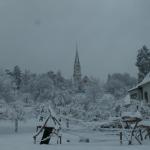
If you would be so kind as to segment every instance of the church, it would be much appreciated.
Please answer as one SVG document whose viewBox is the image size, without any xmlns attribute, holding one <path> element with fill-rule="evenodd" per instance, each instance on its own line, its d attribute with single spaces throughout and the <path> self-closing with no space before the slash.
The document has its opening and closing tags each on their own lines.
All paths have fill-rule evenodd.
<svg viewBox="0 0 150 150">
<path fill-rule="evenodd" d="M 74 64 L 73 79 L 73 84 L 75 91 L 79 92 L 83 92 L 84 91 L 84 87 L 88 84 L 90 80 L 89 80 L 88 76 L 84 76 L 82 79 L 81 67 L 79 57 L 78 49 L 78 45 L 76 43 L 76 51 Z"/>
</svg>

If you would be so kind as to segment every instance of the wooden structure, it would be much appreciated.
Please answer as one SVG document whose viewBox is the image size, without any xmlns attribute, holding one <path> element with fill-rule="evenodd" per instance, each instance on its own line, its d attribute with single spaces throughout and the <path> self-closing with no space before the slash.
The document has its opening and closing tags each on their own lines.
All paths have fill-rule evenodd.
<svg viewBox="0 0 150 150">
<path fill-rule="evenodd" d="M 122 144 L 124 139 L 125 138 L 130 146 L 133 142 L 133 138 L 134 139 L 140 144 L 142 144 L 141 140 L 142 141 L 143 140 L 142 135 L 141 129 L 140 129 L 138 125 L 142 120 L 140 117 L 132 116 L 124 116 L 121 118 L 122 130 L 120 133 L 120 144 Z"/>
<path fill-rule="evenodd" d="M 55 117 L 51 115 L 51 112 L 45 121 L 43 125 L 37 125 L 36 130 L 36 132 L 34 136 L 33 135 L 34 142 L 36 145 L 36 140 L 38 136 L 42 133 L 43 133 L 42 137 L 40 141 L 40 144 L 49 144 L 50 140 L 53 136 L 55 136 L 57 141 L 57 144 L 61 144 L 62 141 L 61 136 L 59 133 L 59 132 L 61 128 L 61 126 L 59 122 Z M 54 125 L 56 125 L 59 127 L 57 128 L 54 126 L 48 126 L 48 121 L 51 119 L 53 121 Z"/>
</svg>

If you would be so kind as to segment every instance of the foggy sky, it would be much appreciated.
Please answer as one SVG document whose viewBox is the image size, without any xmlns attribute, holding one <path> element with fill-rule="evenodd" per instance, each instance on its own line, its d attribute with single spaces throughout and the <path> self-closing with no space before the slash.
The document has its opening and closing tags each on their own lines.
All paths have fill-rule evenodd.
<svg viewBox="0 0 150 150">
<path fill-rule="evenodd" d="M 78 43 L 79 54 L 82 70 L 82 74 L 85 75 L 94 76 L 102 79 L 106 79 L 108 73 L 121 72 L 127 72 L 135 76 L 137 71 L 135 65 L 137 50 L 144 45 L 146 45 L 150 48 L 150 0 L 0 0 L 0 68 L 5 68 L 12 69 L 13 66 L 18 65 L 24 69 L 29 69 L 33 72 L 43 73 L 53 69 L 55 71 L 60 70 L 64 76 L 71 78 L 73 71 L 73 66 L 75 54 L 75 50 L 76 40 Z"/>
</svg>

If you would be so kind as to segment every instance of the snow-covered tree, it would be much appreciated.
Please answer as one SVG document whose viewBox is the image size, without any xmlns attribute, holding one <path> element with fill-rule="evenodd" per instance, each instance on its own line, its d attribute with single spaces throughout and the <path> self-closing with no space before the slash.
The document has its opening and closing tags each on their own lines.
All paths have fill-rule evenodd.
<svg viewBox="0 0 150 150">
<path fill-rule="evenodd" d="M 107 81 L 105 85 L 105 91 L 108 93 L 113 95 L 117 98 L 118 98 L 122 97 L 126 95 L 129 88 L 133 87 L 136 83 L 136 79 L 133 77 L 132 77 L 127 73 L 122 74 L 120 73 L 115 73 L 111 75 L 109 73 Z"/>
<path fill-rule="evenodd" d="M 137 58 L 136 63 L 137 68 L 138 66 L 138 72 L 139 70 L 138 75 L 138 82 L 141 82 L 147 74 L 148 73 L 150 72 L 150 49 L 149 49 L 145 46 L 142 47 L 142 48 L 138 50 Z"/>
<path fill-rule="evenodd" d="M 4 99 L 7 103 L 11 102 L 13 99 L 13 95 L 12 82 L 10 78 L 5 72 L 1 71 L 0 74 L 0 99 Z"/>
<path fill-rule="evenodd" d="M 11 71 L 7 69 L 6 72 L 9 76 L 10 74 L 10 78 L 11 77 L 13 82 L 15 85 L 17 90 L 20 90 L 22 78 L 22 75 L 20 67 L 16 65 L 13 70 L 14 71 Z"/>
<path fill-rule="evenodd" d="M 103 84 L 101 83 L 100 82 L 98 79 L 92 78 L 91 77 L 90 82 L 87 87 L 86 90 L 87 99 L 89 99 L 91 101 L 96 102 L 97 99 L 101 97 L 102 97 L 103 93 Z"/>
<path fill-rule="evenodd" d="M 55 88 L 52 81 L 47 75 L 48 74 L 43 74 L 38 76 L 34 79 L 34 80 L 32 84 L 32 88 L 31 91 L 35 101 L 39 101 L 43 102 L 48 100 L 53 99 L 54 93 L 55 95 L 54 91 L 55 93 Z"/>
<path fill-rule="evenodd" d="M 25 120 L 25 113 L 23 105 L 20 101 L 16 100 L 15 102 L 11 103 L 10 107 L 9 108 L 9 114 L 8 115 L 10 120 L 14 121 L 15 125 L 14 124 L 15 128 L 14 131 L 17 132 L 18 132 L 18 125 L 19 121 L 21 121 Z"/>
<path fill-rule="evenodd" d="M 21 70 L 19 66 L 15 66 L 14 69 L 13 74 L 14 80 L 16 84 L 17 90 L 21 89 L 20 88 L 22 79 Z"/>
<path fill-rule="evenodd" d="M 26 70 L 22 73 L 22 86 L 21 90 L 24 92 L 29 92 L 30 88 L 29 90 L 29 87 L 32 77 L 32 73 L 31 75 L 30 71 Z"/>
</svg>

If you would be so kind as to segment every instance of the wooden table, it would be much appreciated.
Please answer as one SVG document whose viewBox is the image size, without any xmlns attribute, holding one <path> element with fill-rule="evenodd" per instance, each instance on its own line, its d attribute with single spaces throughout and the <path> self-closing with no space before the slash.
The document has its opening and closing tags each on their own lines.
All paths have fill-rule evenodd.
<svg viewBox="0 0 150 150">
<path fill-rule="evenodd" d="M 123 116 L 125 117 L 122 117 L 121 121 L 122 127 L 122 131 L 120 133 L 120 142 L 122 145 L 123 137 L 123 133 L 124 135 L 125 136 L 127 140 L 129 145 L 131 145 L 133 143 L 133 139 L 137 139 L 136 140 L 139 144 L 143 144 L 141 143 L 142 137 L 142 135 L 140 129 L 138 127 L 139 122 L 143 120 L 142 119 L 137 117 Z"/>
</svg>

